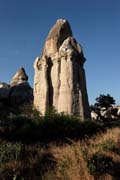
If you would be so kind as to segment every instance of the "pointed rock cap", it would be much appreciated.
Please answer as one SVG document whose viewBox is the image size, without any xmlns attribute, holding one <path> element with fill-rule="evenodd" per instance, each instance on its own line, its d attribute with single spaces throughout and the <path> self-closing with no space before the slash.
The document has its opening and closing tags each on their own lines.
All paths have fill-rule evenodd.
<svg viewBox="0 0 120 180">
<path fill-rule="evenodd" d="M 28 77 L 26 73 L 24 68 L 22 67 L 21 66 L 12 78 L 11 83 L 10 81 L 10 86 L 14 86 L 21 83 L 26 82 L 28 81 Z"/>
<path fill-rule="evenodd" d="M 42 55 L 45 56 L 50 57 L 57 52 L 58 52 L 61 45 L 66 38 L 72 36 L 72 33 L 70 25 L 68 21 L 67 20 L 59 19 L 58 19 L 56 23 L 51 29 L 45 42 L 45 45 L 44 46 Z"/>
</svg>

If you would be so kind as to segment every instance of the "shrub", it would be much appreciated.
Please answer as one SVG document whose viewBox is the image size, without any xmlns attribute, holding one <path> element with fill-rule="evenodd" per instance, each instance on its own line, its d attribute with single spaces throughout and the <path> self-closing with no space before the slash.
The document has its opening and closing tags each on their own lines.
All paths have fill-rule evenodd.
<svg viewBox="0 0 120 180">
<path fill-rule="evenodd" d="M 19 143 L 14 143 L 16 144 L 10 143 L 3 142 L 5 143 L 1 143 L 0 146 L 0 163 L 2 163 L 14 160 L 18 160 L 20 156 L 21 150 L 22 145 Z"/>
<path fill-rule="evenodd" d="M 107 173 L 111 171 L 113 165 L 113 161 L 111 157 L 104 155 L 106 154 L 101 154 L 97 153 L 99 154 L 93 154 L 93 155 L 88 161 L 88 167 L 89 171 L 92 175 L 96 173 Z"/>
<path fill-rule="evenodd" d="M 57 113 L 55 109 L 53 108 L 54 109 L 49 109 L 46 113 L 44 117 L 40 115 L 38 111 L 36 109 L 32 110 L 32 116 L 30 117 L 19 115 L 9 120 L 11 121 L 10 125 L 11 129 L 3 134 L 3 136 L 9 139 L 10 140 L 19 140 L 23 142 L 31 142 L 40 140 L 43 141 L 53 141 L 53 140 L 57 141 L 58 139 L 63 141 L 67 141 L 67 138 L 74 139 L 78 139 L 82 138 L 86 136 L 91 136 L 98 132 L 103 131 L 104 128 L 102 124 L 91 121 L 87 121 L 81 122 L 80 118 L 76 117 L 77 116 L 66 115 L 63 113 Z M 3 130 L 5 127 L 1 130 L 4 132 Z"/>
</svg>

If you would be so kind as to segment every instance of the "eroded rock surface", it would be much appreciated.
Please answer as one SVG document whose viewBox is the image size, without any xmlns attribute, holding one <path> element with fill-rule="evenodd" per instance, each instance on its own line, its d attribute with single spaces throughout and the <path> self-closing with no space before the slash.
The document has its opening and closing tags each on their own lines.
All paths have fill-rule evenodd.
<svg viewBox="0 0 120 180">
<path fill-rule="evenodd" d="M 7 99 L 9 97 L 10 87 L 7 83 L 1 82 L 0 85 L 0 100 Z"/>
<path fill-rule="evenodd" d="M 28 77 L 26 73 L 24 68 L 22 67 L 18 69 L 18 70 L 12 78 L 10 85 L 11 89 L 10 87 L 10 95 L 9 97 L 11 106 L 13 106 L 13 107 L 22 105 L 24 103 L 28 103 L 33 100 L 33 91 L 28 82 Z"/>
<path fill-rule="evenodd" d="M 13 77 L 10 83 L 11 84 L 9 84 L 2 82 L 0 84 L 0 109 L 6 110 L 7 109 L 11 109 L 11 108 L 16 111 L 24 104 L 32 103 L 33 101 L 33 90 L 30 86 L 28 82 L 28 77 L 26 73 L 24 68 L 23 67 L 19 69 L 18 70 Z"/>
<path fill-rule="evenodd" d="M 24 82 L 27 82 L 28 81 L 28 77 L 23 67 L 19 68 L 18 70 L 12 78 L 11 83 L 10 81 L 10 86 L 14 86 Z"/>
<path fill-rule="evenodd" d="M 34 104 L 37 109 L 43 114 L 46 112 L 47 108 L 54 106 L 58 112 L 63 112 L 67 114 L 72 114 L 80 116 L 82 118 L 90 118 L 90 113 L 87 93 L 85 76 L 85 72 L 83 67 L 85 60 L 81 46 L 77 43 L 72 34 L 70 26 L 67 20 L 59 19 L 50 31 L 46 40 L 41 57 L 37 57 L 34 64 L 35 73 L 34 82 Z"/>
<path fill-rule="evenodd" d="M 7 83 L 1 82 L 0 85 L 0 110 L 5 108 L 5 107 L 8 103 L 9 95 L 10 91 L 10 87 Z"/>
</svg>

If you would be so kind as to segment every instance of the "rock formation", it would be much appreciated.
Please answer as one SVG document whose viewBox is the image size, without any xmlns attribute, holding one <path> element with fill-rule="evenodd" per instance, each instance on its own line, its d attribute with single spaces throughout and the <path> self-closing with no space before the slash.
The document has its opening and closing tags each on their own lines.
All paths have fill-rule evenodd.
<svg viewBox="0 0 120 180">
<path fill-rule="evenodd" d="M 28 82 L 28 77 L 24 69 L 25 68 L 20 68 L 15 74 L 12 79 L 10 83 L 11 84 L 4 83 L 0 83 L 0 109 L 11 108 L 15 108 L 16 111 L 22 104 L 31 102 L 32 100 L 33 102 L 33 90 L 30 86 Z"/>
<path fill-rule="evenodd" d="M 58 112 L 63 112 L 67 114 L 72 114 L 80 116 L 82 118 L 90 118 L 90 113 L 87 92 L 86 87 L 85 72 L 83 67 L 85 60 L 81 46 L 79 45 L 73 37 L 71 29 L 69 24 L 67 20 L 59 19 L 50 31 L 46 40 L 41 57 L 37 57 L 34 64 L 35 73 L 34 82 L 34 104 L 37 109 L 43 114 L 46 112 L 47 108 L 54 106 Z"/>
<path fill-rule="evenodd" d="M 27 82 L 28 81 L 28 77 L 23 67 L 19 68 L 19 69 L 16 73 L 12 78 L 11 83 L 10 81 L 10 86 L 14 86 L 24 82 Z"/>
<path fill-rule="evenodd" d="M 6 105 L 8 101 L 9 97 L 10 90 L 10 86 L 6 83 L 2 82 L 0 84 L 0 109 L 3 109 Z"/>
<path fill-rule="evenodd" d="M 7 99 L 9 97 L 10 87 L 7 83 L 1 82 L 0 85 L 0 100 Z"/>
<path fill-rule="evenodd" d="M 15 106 L 19 106 L 24 103 L 29 103 L 32 99 L 33 101 L 33 91 L 28 82 L 28 77 L 23 67 L 19 68 L 18 70 L 13 77 L 10 83 L 10 87 L 11 87 L 10 91 L 10 95 L 9 100 L 10 98 L 10 104 L 15 107 Z"/>
</svg>

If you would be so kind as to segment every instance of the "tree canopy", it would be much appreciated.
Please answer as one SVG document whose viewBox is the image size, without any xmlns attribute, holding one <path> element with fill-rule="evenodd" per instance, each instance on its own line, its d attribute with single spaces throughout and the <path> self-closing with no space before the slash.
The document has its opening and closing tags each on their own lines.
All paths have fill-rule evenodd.
<svg viewBox="0 0 120 180">
<path fill-rule="evenodd" d="M 108 95 L 100 94 L 100 96 L 96 98 L 96 101 L 95 106 L 100 107 L 100 108 L 105 107 L 106 109 L 110 107 L 113 107 L 111 106 L 115 104 L 115 100 L 114 99 L 111 95 L 107 94 Z"/>
</svg>

